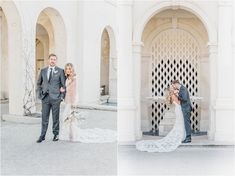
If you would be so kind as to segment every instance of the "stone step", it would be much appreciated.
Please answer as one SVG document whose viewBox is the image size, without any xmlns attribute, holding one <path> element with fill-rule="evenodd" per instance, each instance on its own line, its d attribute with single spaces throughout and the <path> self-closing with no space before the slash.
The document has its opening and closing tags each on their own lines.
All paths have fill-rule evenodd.
<svg viewBox="0 0 235 176">
<path fill-rule="evenodd" d="M 163 116 L 163 117 L 170 118 L 175 118 L 175 114 L 167 113 L 166 112 Z"/>
<path fill-rule="evenodd" d="M 166 125 L 162 126 L 164 125 L 161 126 L 160 124 L 159 129 L 159 136 L 165 136 L 170 132 L 173 127 L 173 125 Z"/>
<path fill-rule="evenodd" d="M 163 119 L 160 123 L 160 125 L 173 125 L 175 122 L 175 118 L 173 119 L 174 118 L 170 119 Z"/>
<path fill-rule="evenodd" d="M 161 125 L 159 126 L 159 130 L 160 132 L 160 128 L 164 131 L 170 131 L 173 127 L 173 125 L 163 125 L 165 126 Z"/>
<path fill-rule="evenodd" d="M 165 116 L 164 115 L 163 120 L 174 119 L 175 119 L 175 116 Z"/>
<path fill-rule="evenodd" d="M 164 116 L 169 116 L 172 117 L 170 116 L 175 116 L 175 113 L 171 112 L 166 112 Z"/>
<path fill-rule="evenodd" d="M 159 135 L 160 137 L 164 137 L 170 132 L 162 132 L 160 133 L 159 131 Z"/>
<path fill-rule="evenodd" d="M 235 143 L 230 141 L 219 141 L 209 140 L 207 135 L 202 135 L 204 136 L 192 136 L 192 142 L 190 143 L 183 144 L 185 143 L 183 143 L 179 146 L 186 147 L 226 147 L 224 146 L 230 147 L 234 147 Z M 162 139 L 163 136 L 157 136 L 143 135 L 142 141 L 143 140 L 158 140 Z"/>
</svg>

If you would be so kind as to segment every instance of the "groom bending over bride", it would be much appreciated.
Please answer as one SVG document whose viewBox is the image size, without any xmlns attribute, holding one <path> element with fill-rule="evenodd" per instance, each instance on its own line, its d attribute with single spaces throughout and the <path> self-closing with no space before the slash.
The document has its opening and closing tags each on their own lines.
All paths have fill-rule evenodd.
<svg viewBox="0 0 235 176">
<path fill-rule="evenodd" d="M 184 123 L 186 132 L 186 136 L 185 140 L 181 141 L 184 143 L 190 143 L 191 141 L 191 126 L 190 119 L 192 108 L 191 102 L 190 100 L 189 93 L 187 89 L 187 88 L 180 84 L 178 80 L 175 80 L 171 83 L 174 89 L 174 93 L 178 95 L 177 96 L 181 103 L 180 103 L 184 119 Z"/>
<path fill-rule="evenodd" d="M 37 139 L 37 143 L 41 143 L 45 138 L 48 126 L 50 112 L 52 109 L 53 128 L 53 132 L 54 136 L 53 141 L 58 141 L 59 129 L 59 122 L 60 104 L 63 100 L 65 96 L 65 92 L 60 92 L 60 88 L 63 87 L 65 90 L 65 75 L 63 69 L 60 68 L 56 66 L 57 60 L 57 56 L 54 54 L 50 54 L 48 58 L 49 66 L 41 70 L 40 73 L 37 84 L 38 88 L 38 97 L 42 102 L 42 117 L 41 130 L 41 134 L 38 140 Z"/>
</svg>

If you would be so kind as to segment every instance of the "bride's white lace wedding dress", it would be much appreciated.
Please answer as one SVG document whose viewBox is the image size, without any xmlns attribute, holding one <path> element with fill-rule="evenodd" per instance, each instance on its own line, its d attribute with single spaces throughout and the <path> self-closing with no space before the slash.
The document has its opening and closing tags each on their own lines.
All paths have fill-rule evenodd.
<svg viewBox="0 0 235 176">
<path fill-rule="evenodd" d="M 59 137 L 60 140 L 64 140 L 69 141 L 87 143 L 107 143 L 114 142 L 117 140 L 117 136 L 116 131 L 108 129 L 94 128 L 90 129 L 86 129 L 79 127 L 81 126 L 80 121 L 82 121 L 87 114 L 83 111 L 76 113 L 76 115 L 75 116 L 71 116 L 71 112 L 73 111 L 72 106 L 77 101 L 75 100 L 76 94 L 76 78 L 72 79 L 74 80 L 67 79 L 66 82 L 66 92 L 65 103 L 66 103 L 64 111 L 62 116 L 61 123 L 61 127 Z"/>
<path fill-rule="evenodd" d="M 173 151 L 181 144 L 182 140 L 184 140 L 186 134 L 185 131 L 183 115 L 182 113 L 181 106 L 175 102 L 173 102 L 175 106 L 175 114 L 176 118 L 175 123 L 172 130 L 163 138 L 159 140 L 146 140 L 138 141 L 136 144 L 136 149 L 141 151 L 154 152 L 169 152 Z"/>
</svg>

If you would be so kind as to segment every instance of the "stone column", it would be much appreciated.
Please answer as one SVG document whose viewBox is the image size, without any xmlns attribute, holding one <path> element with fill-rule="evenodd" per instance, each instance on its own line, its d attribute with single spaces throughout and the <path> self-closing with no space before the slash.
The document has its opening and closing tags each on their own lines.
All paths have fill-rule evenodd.
<svg viewBox="0 0 235 176">
<path fill-rule="evenodd" d="M 133 45 L 133 52 L 134 72 L 134 90 L 135 94 L 136 110 L 136 125 L 135 134 L 137 139 L 139 139 L 142 137 L 141 124 L 141 54 L 143 43 L 141 42 L 134 42 Z"/>
<path fill-rule="evenodd" d="M 233 62 L 233 85 L 234 87 L 232 88 L 235 88 L 235 3 L 233 3 L 233 8 L 232 12 L 233 10 L 233 14 L 232 29 L 233 27 L 232 35 L 232 39 L 233 39 L 232 43 L 232 47 L 233 55 L 232 54 Z M 233 91 L 233 106 L 235 102 L 235 91 Z M 235 119 L 235 112 L 233 112 L 233 116 Z M 234 140 L 235 142 L 235 139 Z"/>
<path fill-rule="evenodd" d="M 22 65 L 20 69 L 22 69 L 22 75 L 23 75 L 22 79 L 22 83 L 21 83 L 23 91 L 23 98 L 22 103 L 23 101 L 23 108 L 22 106 L 23 111 L 23 115 L 31 115 L 31 114 L 36 112 L 36 101 L 37 95 L 36 90 L 37 86 L 36 71 L 36 60 L 35 51 L 36 45 L 35 41 L 36 33 L 36 28 L 35 24 L 31 20 L 31 19 L 27 17 L 27 14 L 24 14 L 24 24 L 22 27 L 22 57 L 21 59 Z"/>
<path fill-rule="evenodd" d="M 209 125 L 208 136 L 210 140 L 214 140 L 215 126 L 215 111 L 214 106 L 215 108 L 216 92 L 216 79 L 217 77 L 216 72 L 217 74 L 216 67 L 218 50 L 217 48 L 217 44 L 211 43 L 208 44 L 209 55 L 209 59 L 210 75 L 210 89 L 209 112 Z"/>
<path fill-rule="evenodd" d="M 210 53 L 209 52 L 209 47 L 204 49 L 203 49 L 200 55 L 200 81 L 200 96 L 204 98 L 200 101 L 199 99 L 198 103 L 200 104 L 201 113 L 200 120 L 200 131 L 208 131 L 209 127 L 210 106 L 210 74 L 208 74 L 209 68 L 210 68 L 209 57 Z"/>
<path fill-rule="evenodd" d="M 232 6 L 231 2 L 225 1 L 220 1 L 219 4 L 219 11 L 218 40 L 218 51 L 217 74 L 218 79 L 216 88 L 217 92 L 215 110 L 215 119 L 216 117 L 215 126 L 216 126 L 215 133 L 215 141 L 233 141 L 234 119 L 233 120 L 234 106 L 232 96 L 234 90 L 233 85 L 233 80 L 232 78 L 233 74 L 232 43 Z"/>
<path fill-rule="evenodd" d="M 8 60 L 8 74 L 9 78 L 8 83 L 9 97 L 9 114 L 19 115 L 23 115 L 23 99 L 24 89 L 23 87 L 24 83 L 23 78 L 23 74 L 24 68 L 22 67 L 23 63 L 22 54 L 22 39 L 21 26 L 18 20 L 19 19 L 15 17 L 15 14 L 12 14 L 12 18 L 16 18 L 15 19 L 11 19 L 7 21 L 8 35 L 8 48 L 7 52 Z"/>
<path fill-rule="evenodd" d="M 109 59 L 110 62 L 109 67 L 109 93 L 110 95 L 109 102 L 117 102 L 117 56 L 114 55 L 114 56 L 111 55 Z M 112 44 L 111 47 L 113 47 Z"/>
<path fill-rule="evenodd" d="M 141 102 L 141 129 L 144 131 L 149 131 L 152 129 L 151 122 L 151 117 L 152 101 L 148 99 L 147 98 L 147 97 L 151 97 L 151 85 L 150 78 L 152 66 L 151 59 L 151 54 L 148 52 L 141 54 L 141 94 L 141 98 L 140 96 Z"/>
<path fill-rule="evenodd" d="M 117 4 L 117 27 L 118 25 L 117 42 L 118 69 L 117 74 L 118 82 L 117 86 L 118 90 L 118 111 L 117 115 L 118 135 L 118 141 L 121 145 L 121 143 L 127 143 L 135 141 L 135 127 L 136 129 L 135 120 L 135 114 L 136 108 L 134 103 L 133 78 L 134 78 L 133 71 L 132 43 L 132 1 L 118 1 Z"/>
</svg>

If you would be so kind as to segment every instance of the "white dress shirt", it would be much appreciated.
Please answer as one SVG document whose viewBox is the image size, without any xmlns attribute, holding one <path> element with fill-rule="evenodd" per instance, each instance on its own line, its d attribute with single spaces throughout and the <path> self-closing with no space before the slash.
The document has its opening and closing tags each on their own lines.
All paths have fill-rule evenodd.
<svg viewBox="0 0 235 176">
<path fill-rule="evenodd" d="M 49 79 L 51 69 L 52 67 L 52 76 L 55 68 L 55 66 L 53 67 L 49 66 L 48 68 L 47 75 L 48 81 Z"/>
</svg>

